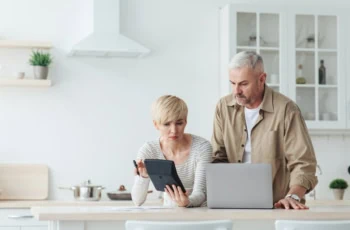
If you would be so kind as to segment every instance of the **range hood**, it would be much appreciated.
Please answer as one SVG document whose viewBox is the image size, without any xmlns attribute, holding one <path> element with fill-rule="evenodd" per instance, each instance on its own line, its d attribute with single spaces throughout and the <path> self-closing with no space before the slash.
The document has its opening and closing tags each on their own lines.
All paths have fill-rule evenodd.
<svg viewBox="0 0 350 230">
<path fill-rule="evenodd" d="M 120 0 L 94 0 L 93 13 L 93 32 L 74 46 L 68 54 L 70 56 L 82 56 L 105 57 L 141 57 L 147 55 L 150 51 L 150 50 L 120 33 Z"/>
</svg>

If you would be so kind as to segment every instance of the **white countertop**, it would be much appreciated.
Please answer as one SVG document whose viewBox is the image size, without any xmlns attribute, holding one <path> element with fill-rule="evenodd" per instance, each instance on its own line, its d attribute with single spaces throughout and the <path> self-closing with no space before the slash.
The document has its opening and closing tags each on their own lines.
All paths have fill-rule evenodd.
<svg viewBox="0 0 350 230">
<path fill-rule="evenodd" d="M 133 206 L 131 201 L 121 202 L 94 202 L 94 205 L 86 204 L 86 202 L 81 203 L 77 202 L 67 203 L 58 201 L 54 202 L 47 201 L 47 204 L 40 207 L 34 207 L 30 210 L 37 220 L 76 220 L 85 221 L 108 220 L 201 220 L 220 219 L 243 220 L 265 220 L 288 219 L 313 220 L 317 219 L 328 220 L 350 220 L 350 200 L 346 201 L 309 201 L 310 210 L 291 210 L 275 209 L 271 210 L 237 209 L 219 209 L 197 208 L 149 209 L 151 210 L 116 210 L 112 207 L 128 206 L 129 207 Z M 156 206 L 160 203 L 150 203 L 145 206 Z"/>
<path fill-rule="evenodd" d="M 287 219 L 326 219 L 330 220 L 341 219 L 350 219 L 350 200 L 337 201 L 335 200 L 308 200 L 307 205 L 311 208 L 308 210 L 262 210 L 218 209 L 196 208 L 181 208 L 156 210 L 129 210 L 127 211 L 113 210 L 113 207 L 118 207 L 125 206 L 130 207 L 134 204 L 130 201 L 91 201 L 89 202 L 75 201 L 45 200 L 43 201 L 0 201 L 0 208 L 32 208 L 31 210 L 36 219 L 43 220 L 129 220 L 133 219 L 142 220 L 196 220 L 219 219 L 246 220 L 264 220 Z M 159 200 L 146 202 L 145 206 L 160 206 L 161 204 Z"/>
<path fill-rule="evenodd" d="M 30 210 L 36 219 L 41 220 L 79 221 L 124 220 L 208 220 L 213 219 L 250 220 L 265 220 L 288 219 L 311 220 L 350 220 L 350 206 L 321 206 L 310 207 L 310 210 L 284 210 L 280 209 L 266 210 L 219 209 L 197 208 L 181 208 L 154 210 L 143 210 L 121 211 L 113 210 L 113 208 L 108 206 L 72 207 L 34 207 Z"/>
<path fill-rule="evenodd" d="M 132 201 L 111 201 L 113 200 L 107 201 L 79 201 L 69 200 L 65 201 L 59 200 L 42 200 L 38 201 L 30 200 L 18 200 L 14 201 L 4 200 L 0 200 L 0 208 L 28 208 L 40 206 L 40 207 L 57 206 L 65 206 L 63 207 L 72 206 L 107 206 L 132 205 Z"/>
<path fill-rule="evenodd" d="M 18 200 L 14 201 L 6 200 L 0 200 L 0 208 L 29 208 L 33 207 L 64 206 L 66 207 L 71 206 L 121 206 L 119 205 L 129 206 L 133 205 L 131 201 L 118 201 L 114 200 L 114 201 L 110 200 L 98 201 L 85 201 L 63 200 Z M 310 207 L 317 205 L 336 205 L 343 206 L 350 205 L 350 200 L 308 200 L 307 203 Z M 156 205 L 161 205 L 160 200 L 154 200 L 150 201 L 147 201 L 147 204 Z"/>
</svg>

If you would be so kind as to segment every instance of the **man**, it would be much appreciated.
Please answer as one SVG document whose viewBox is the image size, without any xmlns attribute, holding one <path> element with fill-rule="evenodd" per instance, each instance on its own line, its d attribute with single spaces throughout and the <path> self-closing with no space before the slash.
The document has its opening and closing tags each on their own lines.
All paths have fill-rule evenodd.
<svg viewBox="0 0 350 230">
<path fill-rule="evenodd" d="M 266 77 L 262 57 L 253 51 L 244 51 L 235 55 L 229 65 L 229 78 L 232 85 L 233 93 L 222 98 L 217 105 L 214 120 L 214 127 L 212 139 L 213 151 L 213 162 L 248 163 L 268 163 L 272 165 L 273 187 L 273 198 L 275 208 L 296 209 L 308 209 L 303 198 L 305 194 L 313 189 L 317 185 L 315 153 L 304 120 L 298 107 L 293 101 L 281 94 L 274 91 L 266 85 Z"/>
</svg>

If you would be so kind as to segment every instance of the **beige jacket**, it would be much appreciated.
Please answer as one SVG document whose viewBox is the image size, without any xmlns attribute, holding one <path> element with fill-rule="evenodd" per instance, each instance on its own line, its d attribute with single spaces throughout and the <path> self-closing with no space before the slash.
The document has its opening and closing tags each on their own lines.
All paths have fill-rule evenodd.
<svg viewBox="0 0 350 230">
<path fill-rule="evenodd" d="M 317 177 L 315 176 L 316 166 L 316 160 L 314 151 L 305 122 L 298 107 L 293 101 L 265 85 L 265 89 L 264 96 L 258 118 L 251 132 L 251 159 L 252 163 L 268 163 L 272 165 L 273 188 L 274 203 L 284 197 L 292 185 L 299 185 L 307 189 L 307 193 L 317 185 Z M 237 104 L 234 96 L 231 94 L 222 98 L 217 105 L 214 120 L 214 129 L 212 138 L 213 152 L 213 163 L 222 162 L 239 163 L 243 160 L 244 147 L 247 141 L 247 131 L 245 122 L 244 107 Z"/>
</svg>

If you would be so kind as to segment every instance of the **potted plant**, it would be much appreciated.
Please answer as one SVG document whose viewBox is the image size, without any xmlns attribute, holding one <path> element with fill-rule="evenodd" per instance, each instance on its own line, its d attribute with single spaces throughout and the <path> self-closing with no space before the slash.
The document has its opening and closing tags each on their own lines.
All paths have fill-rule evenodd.
<svg viewBox="0 0 350 230">
<path fill-rule="evenodd" d="M 32 51 L 32 54 L 29 60 L 29 62 L 33 67 L 34 65 L 34 78 L 39 79 L 47 79 L 48 73 L 48 67 L 52 62 L 52 58 L 50 54 L 51 53 L 45 53 L 41 51 Z"/>
<path fill-rule="evenodd" d="M 342 200 L 343 198 L 345 189 L 348 187 L 348 183 L 343 179 L 334 179 L 329 185 L 329 186 L 333 191 L 334 196 L 336 200 Z"/>
</svg>

